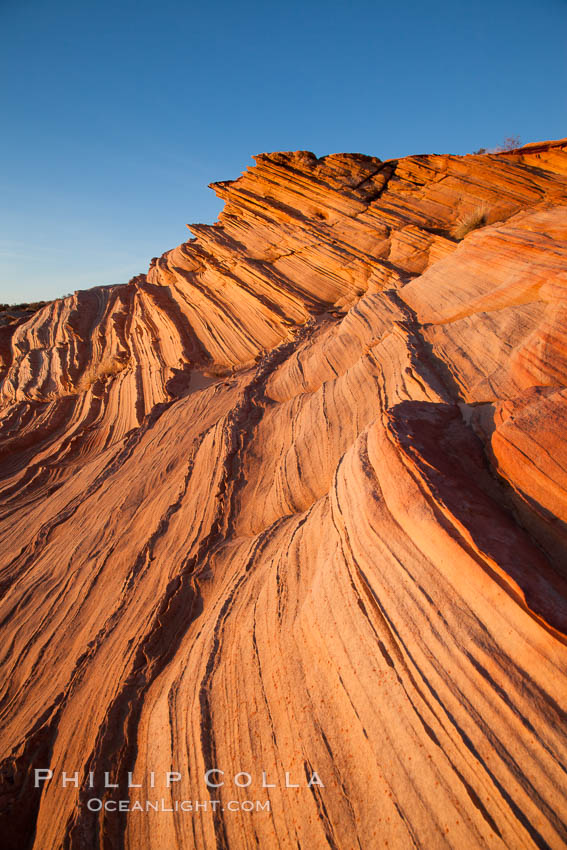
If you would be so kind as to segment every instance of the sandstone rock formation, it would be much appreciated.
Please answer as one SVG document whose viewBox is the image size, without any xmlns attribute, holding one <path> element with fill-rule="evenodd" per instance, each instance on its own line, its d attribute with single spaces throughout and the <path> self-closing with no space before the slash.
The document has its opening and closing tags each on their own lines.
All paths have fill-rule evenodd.
<svg viewBox="0 0 567 850">
<path fill-rule="evenodd" d="M 100 287 L 48 304 L 30 318 L 0 328 L 1 742 L 1 811 L 4 848 L 232 848 L 554 848 L 567 846 L 566 724 L 567 601 L 567 141 L 483 156 L 417 156 L 385 162 L 359 154 L 266 153 L 239 180 L 212 185 L 226 205 L 216 225 L 191 225 L 195 238 L 153 261 L 148 272 L 124 286 Z M 92 811 L 91 800 L 222 801 L 194 812 Z M 271 811 L 228 811 L 229 801 L 269 801 Z M 225 786 L 209 789 L 202 778 L 211 767 L 224 771 Z M 33 788 L 37 768 L 53 770 L 53 778 Z M 249 788 L 233 784 L 239 772 L 251 774 Z M 178 772 L 180 780 L 165 788 L 165 773 Z M 105 771 L 119 788 L 102 788 Z M 78 778 L 62 787 L 62 770 Z"/>
</svg>

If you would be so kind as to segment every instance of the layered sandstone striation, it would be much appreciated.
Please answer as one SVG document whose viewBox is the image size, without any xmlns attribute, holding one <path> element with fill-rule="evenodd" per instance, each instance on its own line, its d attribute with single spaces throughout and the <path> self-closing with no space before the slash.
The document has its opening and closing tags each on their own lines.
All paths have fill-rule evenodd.
<svg viewBox="0 0 567 850">
<path fill-rule="evenodd" d="M 212 185 L 226 204 L 217 224 L 190 226 L 195 238 L 166 253 L 127 285 L 80 291 L 0 329 L 1 750 L 3 839 L 5 848 L 306 848 L 561 847 L 567 845 L 566 727 L 567 603 L 567 142 L 549 142 L 491 156 L 417 156 L 385 162 L 358 154 L 264 153 L 239 180 Z M 89 811 L 89 798 L 120 799 L 220 800 L 223 806 L 186 813 Z M 270 801 L 271 812 L 227 811 L 229 800 Z M 202 777 L 209 768 L 223 769 L 226 785 L 209 790 Z M 33 769 L 48 767 L 55 778 L 34 790 Z M 78 773 L 79 788 L 61 786 L 61 772 Z M 182 780 L 168 789 L 162 780 L 166 771 L 178 771 Z M 250 788 L 233 785 L 240 770 L 252 775 Z M 105 770 L 120 789 L 101 789 Z M 142 789 L 125 790 L 129 771 Z M 325 785 L 307 784 L 314 771 Z M 160 788 L 147 787 L 151 770 Z"/>
</svg>

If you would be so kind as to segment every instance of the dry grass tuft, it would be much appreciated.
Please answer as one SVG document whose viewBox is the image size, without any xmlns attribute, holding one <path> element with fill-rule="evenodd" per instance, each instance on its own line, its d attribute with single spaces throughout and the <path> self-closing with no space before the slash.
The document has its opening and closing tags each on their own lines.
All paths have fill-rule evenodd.
<svg viewBox="0 0 567 850">
<path fill-rule="evenodd" d="M 488 224 L 488 218 L 489 210 L 485 205 L 481 205 L 460 216 L 457 220 L 452 230 L 452 234 L 455 239 L 461 240 L 470 232 L 476 229 L 484 226 Z"/>
<path fill-rule="evenodd" d="M 123 371 L 126 367 L 126 363 L 115 356 L 107 356 L 97 364 L 93 364 L 85 370 L 77 385 L 78 391 L 86 391 L 99 380 L 111 377 Z"/>
<path fill-rule="evenodd" d="M 230 377 L 233 373 L 233 367 L 228 365 L 216 364 L 208 364 L 203 370 L 203 374 L 208 377 L 217 378 Z"/>
</svg>

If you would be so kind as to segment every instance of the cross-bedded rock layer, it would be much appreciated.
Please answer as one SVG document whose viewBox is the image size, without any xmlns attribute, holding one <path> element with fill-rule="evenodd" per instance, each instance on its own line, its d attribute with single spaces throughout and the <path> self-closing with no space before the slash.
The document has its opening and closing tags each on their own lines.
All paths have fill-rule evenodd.
<svg viewBox="0 0 567 850">
<path fill-rule="evenodd" d="M 419 156 L 385 162 L 362 155 L 337 154 L 318 159 L 309 152 L 263 154 L 240 179 L 212 186 L 226 204 L 218 224 L 191 226 L 195 238 L 163 255 L 130 284 L 78 292 L 0 330 L 1 691 L 0 700 L 3 835 L 6 848 L 305 848 L 561 847 L 567 844 L 565 687 L 567 659 L 567 145 L 556 141 L 483 157 Z M 272 811 L 90 812 L 88 798 L 125 799 L 128 773 L 147 787 L 152 770 L 161 784 L 167 770 L 182 774 L 172 789 L 131 789 L 129 799 L 269 800 Z M 208 790 L 202 776 L 210 767 L 225 770 L 226 786 Z M 34 790 L 33 769 L 50 766 L 56 778 Z M 61 771 L 79 772 L 79 789 L 61 787 Z M 231 779 L 242 770 L 253 776 L 253 786 L 239 789 Z M 121 789 L 99 790 L 105 770 Z M 315 770 L 326 787 L 306 783 Z"/>
</svg>

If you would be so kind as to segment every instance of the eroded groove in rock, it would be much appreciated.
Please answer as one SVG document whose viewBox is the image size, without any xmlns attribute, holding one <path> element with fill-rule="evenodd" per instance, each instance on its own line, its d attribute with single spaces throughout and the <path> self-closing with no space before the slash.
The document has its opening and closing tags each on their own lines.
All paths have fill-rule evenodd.
<svg viewBox="0 0 567 850">
<path fill-rule="evenodd" d="M 3 328 L 0 343 L 0 633 L 1 823 L 14 848 L 186 848 L 567 847 L 565 696 L 567 655 L 567 412 L 567 144 L 560 140 L 491 156 L 415 156 L 388 162 L 354 153 L 317 158 L 309 152 L 263 154 L 238 180 L 212 184 L 226 205 L 216 225 L 192 225 L 194 238 L 166 253 L 126 285 L 77 292 Z M 209 803 L 195 812 L 90 811 L 89 800 L 187 800 Z M 227 811 L 228 802 L 259 799 L 270 811 Z M 48 767 L 55 777 L 35 790 L 33 769 Z M 207 788 L 204 773 L 223 769 L 225 785 Z M 252 776 L 251 787 L 235 786 L 233 777 L 244 771 Z M 166 788 L 163 776 L 172 770 L 182 778 Z M 79 788 L 60 781 L 77 770 Z M 105 771 L 120 788 L 103 788 Z"/>
</svg>

